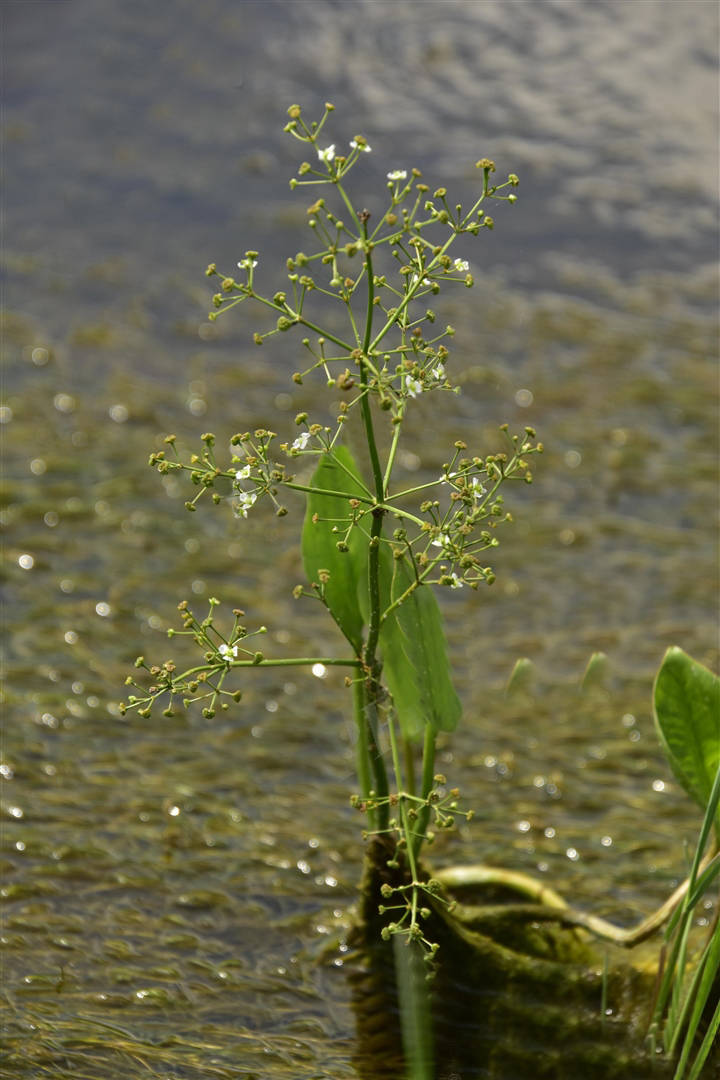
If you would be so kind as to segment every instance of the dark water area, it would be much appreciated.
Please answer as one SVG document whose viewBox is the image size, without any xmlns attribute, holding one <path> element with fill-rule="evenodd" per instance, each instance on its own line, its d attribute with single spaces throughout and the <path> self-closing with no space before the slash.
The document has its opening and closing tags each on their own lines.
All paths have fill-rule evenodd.
<svg viewBox="0 0 720 1080">
<path fill-rule="evenodd" d="M 387 171 L 418 166 L 429 186 L 446 185 L 453 201 L 473 200 L 480 156 L 521 177 L 516 206 L 497 204 L 495 230 L 462 241 L 477 285 L 435 298 L 440 319 L 457 327 L 449 364 L 463 392 L 443 412 L 421 400 L 400 461 L 409 482 L 436 475 L 457 437 L 487 453 L 500 423 L 535 426 L 546 447 L 533 485 L 508 497 L 516 523 L 503 534 L 492 589 L 442 597 L 463 722 L 441 747 L 442 768 L 478 816 L 432 852 L 438 865 L 482 860 L 538 875 L 585 908 L 628 925 L 657 907 L 681 878 L 700 822 L 663 762 L 650 717 L 652 679 L 666 647 L 676 643 L 717 672 L 718 9 L 715 3 L 457 0 L 342 3 L 319 0 L 125 2 L 8 0 L 1 7 L 3 47 L 2 390 L 5 678 L 0 839 L 5 1054 L 0 1075 L 31 1077 L 264 1077 L 310 1080 L 375 1076 L 355 1038 L 348 931 L 362 857 L 361 825 L 347 804 L 355 783 L 347 696 L 341 676 L 253 672 L 239 707 L 217 718 L 120 715 L 125 678 L 139 652 L 162 662 L 182 598 L 202 613 L 211 595 L 268 627 L 265 653 L 332 655 L 342 648 L 333 628 L 290 594 L 302 575 L 298 549 L 301 503 L 283 520 L 258 514 L 240 522 L 221 507 L 187 515 L 185 486 L 146 467 L 168 431 L 193 451 L 209 428 L 225 443 L 234 432 L 266 425 L 288 437 L 297 411 L 336 415 L 321 383 L 292 384 L 301 345 L 288 333 L 256 349 L 251 334 L 266 324 L 245 306 L 209 324 L 208 262 L 231 270 L 247 249 L 258 249 L 265 293 L 283 286 L 285 257 L 309 246 L 305 196 L 287 185 L 303 155 L 282 130 L 294 101 L 311 117 L 335 103 L 328 143 L 364 133 L 373 149 L 353 174 L 357 202 L 377 212 Z M 533 659 L 538 679 L 531 699 L 506 700 L 502 690 L 519 656 Z M 594 650 L 608 654 L 608 680 L 592 699 L 577 692 L 584 667 Z"/>
</svg>

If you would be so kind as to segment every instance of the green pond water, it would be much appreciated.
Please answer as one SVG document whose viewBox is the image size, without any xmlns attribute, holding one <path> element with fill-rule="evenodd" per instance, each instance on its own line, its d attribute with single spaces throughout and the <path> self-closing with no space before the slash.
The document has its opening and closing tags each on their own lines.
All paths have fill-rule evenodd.
<svg viewBox="0 0 720 1080">
<path fill-rule="evenodd" d="M 407 34 L 389 28 L 400 68 L 375 84 L 318 62 L 321 50 L 357 42 L 344 4 L 208 4 L 207 25 L 190 5 L 178 3 L 179 22 L 134 4 L 7 5 L 11 86 L 7 123 L 10 228 L 5 249 L 3 424 L 5 697 L 1 758 L 2 1077 L 383 1079 L 355 1037 L 351 973 L 358 962 L 347 942 L 362 860 L 361 822 L 347 802 L 355 787 L 348 693 L 338 672 L 319 679 L 301 670 L 249 671 L 241 704 L 209 721 L 196 712 L 148 720 L 118 711 L 136 655 L 180 661 L 191 652 L 165 635 L 183 598 L 201 615 L 212 595 L 266 627 L 265 655 L 339 654 L 343 643 L 315 606 L 291 599 L 302 574 L 298 548 L 301 501 L 284 520 L 258 513 L 239 523 L 223 506 L 187 514 L 185 485 L 146 467 L 168 431 L 193 451 L 208 428 L 224 443 L 233 433 L 264 425 L 289 436 L 298 410 L 328 421 L 338 409 L 320 384 L 293 385 L 299 342 L 288 335 L 259 351 L 250 342 L 258 321 L 245 309 L 209 325 L 206 263 L 257 246 L 280 288 L 283 257 L 306 245 L 304 204 L 286 194 L 292 149 L 280 142 L 285 106 L 293 100 L 330 96 L 384 153 L 419 158 L 432 184 L 455 174 L 463 198 L 474 178 L 461 155 L 473 102 L 474 61 L 463 52 L 466 35 L 495 35 L 497 78 L 520 72 L 533 39 L 540 69 L 578 43 L 600 85 L 593 4 L 543 5 L 545 18 L 527 12 L 516 31 L 503 4 L 457 3 L 444 24 L 403 3 Z M 399 462 L 408 482 L 436 476 L 457 437 L 482 454 L 494 448 L 498 424 L 534 425 L 546 447 L 533 483 L 507 495 L 516 522 L 502 535 L 492 588 L 442 597 L 463 722 L 441 745 L 440 765 L 477 816 L 430 853 L 438 865 L 482 860 L 535 874 L 588 910 L 630 925 L 658 906 L 682 877 L 700 817 L 672 780 L 652 730 L 651 680 L 667 646 L 675 643 L 717 671 L 717 289 L 709 196 L 698 179 L 695 201 L 677 199 L 677 175 L 642 209 L 618 179 L 620 225 L 609 237 L 601 194 L 581 186 L 614 130 L 628 185 L 664 159 L 652 101 L 653 67 L 623 85 L 647 126 L 632 153 L 620 88 L 588 135 L 556 134 L 565 171 L 556 186 L 521 119 L 524 83 L 508 91 L 506 112 L 490 113 L 483 146 L 502 140 L 508 170 L 529 169 L 521 219 L 504 207 L 486 250 L 482 236 L 466 254 L 488 263 L 473 292 L 437 297 L 439 317 L 458 329 L 450 364 L 463 394 L 419 403 Z M 400 93 L 416 47 L 425 51 L 434 119 L 432 134 Z M 530 696 L 506 700 L 502 688 L 520 656 L 532 658 L 538 674 Z M 608 655 L 607 681 L 590 697 L 577 689 L 588 658 L 598 649 Z M 381 5 L 362 5 L 368 20 L 363 55 L 384 55 Z M 706 86 L 700 30 L 684 22 L 692 83 Z M 558 99 L 573 117 L 572 94 L 540 80 L 547 139 Z M 673 57 L 664 4 L 652 5 L 652 48 Z M 620 29 L 603 23 L 609 57 L 621 69 Z M 629 7 L 614 7 L 639 50 L 641 29 Z M 676 209 L 683 236 L 664 236 L 663 214 Z M 226 100 L 242 85 L 255 107 L 247 111 Z M 445 111 L 458 117 L 442 161 Z M 671 127 L 695 145 L 679 110 Z M 295 30 L 307 35 L 285 63 Z"/>
</svg>

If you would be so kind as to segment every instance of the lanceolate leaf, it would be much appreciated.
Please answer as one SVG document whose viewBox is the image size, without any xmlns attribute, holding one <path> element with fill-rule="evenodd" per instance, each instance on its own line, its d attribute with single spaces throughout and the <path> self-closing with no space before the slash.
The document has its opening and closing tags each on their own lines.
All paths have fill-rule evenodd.
<svg viewBox="0 0 720 1080">
<path fill-rule="evenodd" d="M 671 647 L 667 651 L 655 680 L 654 693 L 654 716 L 659 737 L 676 777 L 688 794 L 696 800 L 704 811 L 707 806 L 720 760 L 720 679 L 678 647 Z M 720 810 L 716 815 L 716 828 L 720 833 Z"/>
<path fill-rule="evenodd" d="M 434 593 L 429 586 L 419 584 L 387 618 L 381 626 L 380 645 L 383 656 L 383 677 L 392 695 L 403 734 L 407 738 L 417 737 L 428 723 L 435 730 L 454 730 L 461 714 L 461 705 L 451 681 L 441 614 Z M 387 557 L 381 561 L 381 579 L 383 587 L 383 601 L 385 608 L 404 594 L 416 579 L 412 565 L 406 557 L 398 560 Z"/>
<path fill-rule="evenodd" d="M 359 603 L 359 588 L 367 585 L 367 539 L 359 528 L 353 528 L 347 539 L 348 551 L 340 551 L 336 545 L 345 538 L 351 516 L 350 499 L 367 493 L 349 449 L 339 446 L 321 458 L 309 484 L 314 488 L 343 493 L 342 497 L 324 494 L 309 494 L 302 536 L 302 552 L 305 571 L 309 581 L 318 585 L 321 569 L 329 574 L 324 595 L 330 611 L 342 632 L 358 654 L 362 651 L 364 622 Z"/>
</svg>

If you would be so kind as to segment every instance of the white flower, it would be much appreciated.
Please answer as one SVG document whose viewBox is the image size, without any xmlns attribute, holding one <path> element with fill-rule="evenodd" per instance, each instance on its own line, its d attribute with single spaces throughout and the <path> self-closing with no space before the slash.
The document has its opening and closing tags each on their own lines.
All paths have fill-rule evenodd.
<svg viewBox="0 0 720 1080">
<path fill-rule="evenodd" d="M 253 260 L 246 258 L 240 261 L 239 261 L 237 265 L 241 269 L 249 270 L 257 266 L 257 259 Z"/>
<path fill-rule="evenodd" d="M 251 470 L 248 464 L 241 469 L 236 472 L 235 479 L 238 481 L 245 479 L 247 479 L 250 475 Z"/>
<path fill-rule="evenodd" d="M 453 267 L 456 271 L 461 272 L 465 272 L 469 271 L 469 264 L 467 261 L 456 258 L 453 263 Z"/>
<path fill-rule="evenodd" d="M 440 547 L 444 550 L 449 550 L 451 542 L 449 535 L 445 533 L 441 533 L 436 539 L 432 541 L 432 546 Z"/>
<path fill-rule="evenodd" d="M 228 662 L 237 657 L 238 655 L 238 645 L 229 645 L 224 643 L 219 646 L 218 651 L 223 658 Z"/>
<path fill-rule="evenodd" d="M 444 483 L 448 483 L 452 479 L 458 475 L 457 471 L 453 472 L 451 471 L 446 476 L 444 475 L 439 478 L 439 482 Z"/>
<path fill-rule="evenodd" d="M 254 504 L 257 499 L 257 494 L 254 492 L 243 492 L 239 494 L 236 510 L 239 515 L 245 518 L 247 518 L 248 511 Z"/>
<path fill-rule="evenodd" d="M 387 178 L 392 181 L 396 181 L 403 180 L 407 178 L 407 174 L 406 170 L 395 170 L 388 173 Z"/>
<path fill-rule="evenodd" d="M 327 164 L 333 161 L 335 154 L 335 144 L 332 144 L 324 149 L 317 149 L 318 158 L 323 162 Z"/>
<path fill-rule="evenodd" d="M 463 582 L 459 578 L 456 573 L 453 572 L 450 576 L 452 580 L 450 587 L 454 589 L 461 588 L 463 587 Z"/>
<path fill-rule="evenodd" d="M 482 495 L 486 493 L 486 488 L 477 476 L 472 477 L 472 491 L 473 497 L 477 499 Z"/>
<path fill-rule="evenodd" d="M 419 280 L 419 275 L 413 273 L 410 280 L 411 286 L 415 285 Z M 421 285 L 428 286 L 432 285 L 432 281 L 425 276 L 422 280 Z"/>
<path fill-rule="evenodd" d="M 304 450 L 310 438 L 310 433 L 306 431 L 300 434 L 293 442 L 291 449 L 300 451 Z"/>
<path fill-rule="evenodd" d="M 360 144 L 354 139 L 350 141 L 350 147 L 353 149 L 357 149 L 363 152 L 371 152 L 371 147 L 366 143 L 362 143 Z"/>
<path fill-rule="evenodd" d="M 432 374 L 437 381 L 445 379 L 445 370 L 443 364 L 438 364 L 432 370 Z"/>
<path fill-rule="evenodd" d="M 403 380 L 405 389 L 409 396 L 414 398 L 423 392 L 423 387 L 421 381 L 414 379 L 410 375 L 406 375 Z"/>
</svg>

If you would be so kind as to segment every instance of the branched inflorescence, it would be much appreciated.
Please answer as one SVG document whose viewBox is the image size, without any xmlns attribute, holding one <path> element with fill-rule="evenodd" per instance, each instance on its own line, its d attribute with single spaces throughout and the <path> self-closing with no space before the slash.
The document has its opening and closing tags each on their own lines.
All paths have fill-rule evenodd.
<svg viewBox="0 0 720 1080">
<path fill-rule="evenodd" d="M 173 434 L 149 458 L 160 474 L 187 473 L 195 490 L 184 506 L 193 512 L 205 495 L 214 503 L 228 502 L 243 520 L 259 503 L 270 503 L 278 516 L 287 515 L 286 492 L 300 492 L 308 503 L 302 551 L 310 587 L 296 586 L 295 596 L 311 596 L 325 605 L 351 647 L 348 658 L 302 657 L 268 660 L 252 640 L 266 629 L 246 630 L 240 609 L 228 634 L 215 625 L 215 598 L 202 621 L 181 603 L 182 629 L 170 633 L 190 636 L 202 652 L 202 663 L 178 673 L 172 659 L 149 667 L 140 656 L 135 667 L 146 672 L 148 687 L 129 679 L 134 691 L 126 705 L 148 718 L 155 702 L 200 702 L 207 719 L 241 696 L 230 677 L 244 667 L 334 664 L 350 669 L 346 682 L 354 688 L 360 792 L 354 803 L 368 815 L 368 833 L 395 838 L 394 862 L 407 870 L 407 880 L 386 888 L 384 911 L 395 914 L 385 931 L 421 943 L 431 964 L 436 950 L 419 925 L 439 891 L 417 865 L 420 846 L 464 813 L 433 766 L 436 732 L 453 729 L 461 708 L 449 677 L 440 615 L 429 585 L 474 589 L 495 579 L 486 554 L 498 545 L 497 526 L 512 520 L 501 490 L 508 481 L 532 482 L 530 458 L 543 450 L 532 426 L 514 434 L 503 424 L 501 449 L 481 457 L 457 440 L 438 475 L 407 488 L 395 484 L 394 469 L 408 408 L 431 393 L 460 393 L 448 374 L 453 326 L 441 327 L 431 303 L 446 286 L 474 287 L 469 260 L 449 253 L 455 242 L 495 226 L 484 205 L 491 200 L 515 203 L 516 175 L 494 184 L 495 163 L 485 157 L 476 162 L 482 180 L 472 206 L 452 203 L 444 186 L 430 190 L 418 169 L 394 168 L 386 174 L 385 205 L 376 221 L 351 198 L 345 181 L 372 148 L 363 134 L 353 137 L 345 150 L 320 138 L 334 107 L 328 104 L 320 121 L 307 124 L 298 105 L 291 106 L 285 131 L 309 151 L 290 188 L 320 187 L 306 211 L 314 249 L 286 259 L 286 287 L 270 294 L 258 284 L 263 270 L 258 251 L 248 249 L 229 275 L 211 264 L 205 273 L 218 284 L 210 320 L 249 300 L 270 316 L 271 324 L 253 335 L 256 344 L 298 328 L 307 362 L 292 377 L 297 385 L 318 373 L 341 398 L 334 424 L 317 423 L 304 411 L 295 416 L 295 431 L 284 439 L 268 429 L 234 434 L 218 457 L 216 435 L 205 432 L 199 452 L 183 455 Z M 364 478 L 343 442 L 344 430 L 356 417 L 365 443 L 371 476 Z M 422 734 L 422 779 L 416 786 L 412 767 L 413 742 Z M 374 426 L 380 421 L 388 427 L 388 446 L 382 461 Z M 386 758 L 391 757 L 397 793 L 389 791 Z M 317 466 L 311 477 L 305 474 L 309 461 Z"/>
</svg>

